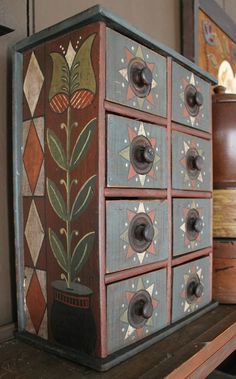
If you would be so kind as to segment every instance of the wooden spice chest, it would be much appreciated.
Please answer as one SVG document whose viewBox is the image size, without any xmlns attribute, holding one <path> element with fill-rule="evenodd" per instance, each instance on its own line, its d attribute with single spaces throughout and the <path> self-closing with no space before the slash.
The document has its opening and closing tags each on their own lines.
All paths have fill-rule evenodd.
<svg viewBox="0 0 236 379">
<path fill-rule="evenodd" d="M 212 77 L 178 54 L 154 41 L 98 5 L 74 17 L 18 43 L 15 48 L 14 83 L 14 169 L 16 244 L 19 335 L 23 338 L 36 341 L 49 350 L 100 370 L 105 370 L 143 349 L 208 309 L 211 305 L 212 287 L 212 199 L 211 94 Z"/>
</svg>

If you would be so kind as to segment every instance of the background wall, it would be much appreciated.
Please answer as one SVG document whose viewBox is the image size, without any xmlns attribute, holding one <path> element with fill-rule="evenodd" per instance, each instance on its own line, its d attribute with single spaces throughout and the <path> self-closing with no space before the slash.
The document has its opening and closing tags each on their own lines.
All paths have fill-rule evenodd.
<svg viewBox="0 0 236 379">
<path fill-rule="evenodd" d="M 0 339 L 6 335 L 6 329 L 10 333 L 11 328 L 7 328 L 15 319 L 15 307 L 14 262 L 14 247 L 12 205 L 11 138 L 11 76 L 10 47 L 29 33 L 37 32 L 98 3 L 122 17 L 139 29 L 175 50 L 180 51 L 180 0 L 99 0 L 16 0 L 12 1 L 6 0 L 0 0 L 0 23 L 16 30 L 11 34 L 1 37 L 0 62 L 0 100 L 0 173 L 1 177 L 0 186 Z M 219 5 L 236 21 L 236 13 L 235 0 L 216 0 Z"/>
</svg>

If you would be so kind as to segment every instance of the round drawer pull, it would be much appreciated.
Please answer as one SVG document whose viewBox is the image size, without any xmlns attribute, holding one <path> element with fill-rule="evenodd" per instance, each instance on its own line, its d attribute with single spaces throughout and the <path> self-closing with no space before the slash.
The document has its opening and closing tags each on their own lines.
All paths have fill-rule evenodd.
<svg viewBox="0 0 236 379">
<path fill-rule="evenodd" d="M 135 151 L 135 157 L 138 162 L 140 162 L 153 163 L 154 159 L 154 157 L 155 153 L 153 147 L 149 145 L 144 146 L 140 145 L 139 147 L 138 145 Z"/>
<path fill-rule="evenodd" d="M 200 155 L 196 155 L 198 156 L 194 157 L 193 161 L 192 165 L 193 163 L 193 168 L 199 170 L 197 171 L 201 171 L 201 170 L 203 167 L 203 159 Z"/>
<path fill-rule="evenodd" d="M 145 61 L 139 58 L 134 58 L 129 62 L 128 69 L 128 74 L 129 82 L 135 94 L 139 97 L 147 97 L 150 92 L 152 85 L 153 76 L 151 71 L 148 67 Z"/>
<path fill-rule="evenodd" d="M 133 250 L 139 252 L 144 252 L 151 244 L 153 240 L 154 236 L 154 228 L 152 224 L 152 222 L 150 218 L 147 214 L 143 213 L 139 213 L 133 217 L 129 226 L 129 230 L 128 234 L 129 238 L 129 242 Z"/>
<path fill-rule="evenodd" d="M 190 241 L 195 241 L 199 234 L 203 229 L 203 223 L 197 210 L 195 209 L 190 209 L 187 215 L 186 222 L 186 230 L 187 236 Z"/>
<path fill-rule="evenodd" d="M 140 224 L 135 228 L 134 232 L 136 239 L 140 240 L 140 241 L 144 240 L 148 242 L 152 242 L 154 235 L 154 229 L 151 225 L 147 224 Z"/>
<path fill-rule="evenodd" d="M 197 179 L 203 167 L 204 163 L 204 161 L 202 157 L 197 150 L 198 149 L 192 148 L 191 148 L 187 151 L 186 155 L 187 169 L 188 175 L 190 178 L 191 179 Z"/>
<path fill-rule="evenodd" d="M 148 173 L 151 169 L 153 165 L 155 157 L 155 152 L 149 140 L 144 136 L 140 135 L 140 136 L 135 137 L 131 143 L 130 148 L 130 155 L 131 163 L 138 174 L 142 174 L 143 175 Z"/>
<path fill-rule="evenodd" d="M 148 86 L 150 86 L 152 82 L 152 73 L 150 69 L 146 66 L 140 67 L 135 66 L 137 67 L 133 67 L 132 77 L 134 82 L 136 85 L 141 87 L 145 85 Z"/>
<path fill-rule="evenodd" d="M 185 104 L 189 113 L 193 116 L 195 116 L 198 114 L 199 110 L 199 109 L 203 104 L 204 101 L 202 93 L 197 90 L 196 87 L 191 84 L 185 88 Z"/>
<path fill-rule="evenodd" d="M 150 294 L 145 290 L 141 290 L 136 293 L 135 293 L 130 302 L 128 308 L 128 318 L 130 325 L 134 327 L 134 328 L 138 328 L 143 327 L 147 320 L 151 317 L 153 313 L 153 309 L 152 300 Z"/>
<path fill-rule="evenodd" d="M 186 288 L 187 300 L 191 303 L 195 301 L 203 295 L 203 292 L 204 288 L 197 274 L 193 274 L 188 280 Z"/>
</svg>

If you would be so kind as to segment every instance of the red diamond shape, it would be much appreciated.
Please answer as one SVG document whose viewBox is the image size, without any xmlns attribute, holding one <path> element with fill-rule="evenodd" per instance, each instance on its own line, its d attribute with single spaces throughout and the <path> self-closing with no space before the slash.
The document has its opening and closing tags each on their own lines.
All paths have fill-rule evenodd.
<svg viewBox="0 0 236 379">
<path fill-rule="evenodd" d="M 31 280 L 26 297 L 26 302 L 32 322 L 36 331 L 36 333 L 38 333 L 40 326 L 42 322 L 46 307 L 46 304 L 41 288 L 36 272 L 34 272 L 32 276 Z"/>
<path fill-rule="evenodd" d="M 24 164 L 32 193 L 34 192 L 38 179 L 43 160 L 43 153 L 42 149 L 36 129 L 34 124 L 32 120 L 29 131 L 24 152 L 23 159 Z"/>
</svg>

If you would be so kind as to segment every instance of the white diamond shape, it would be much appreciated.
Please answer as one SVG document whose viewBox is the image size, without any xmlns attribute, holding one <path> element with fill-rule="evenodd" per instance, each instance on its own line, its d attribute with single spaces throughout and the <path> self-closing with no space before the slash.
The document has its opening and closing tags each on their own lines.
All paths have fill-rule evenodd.
<svg viewBox="0 0 236 379">
<path fill-rule="evenodd" d="M 36 265 L 36 264 L 45 234 L 43 229 L 37 209 L 34 201 L 32 201 L 30 208 L 28 217 L 25 229 L 25 235 L 28 245 L 29 249 L 34 265 Z"/>
<path fill-rule="evenodd" d="M 44 77 L 40 68 L 37 60 L 35 56 L 34 51 L 31 55 L 31 56 L 27 71 L 24 82 L 23 88 L 30 110 L 32 117 L 33 115 L 36 107 L 44 81 Z"/>
<path fill-rule="evenodd" d="M 76 53 L 70 41 L 67 49 L 67 52 L 65 56 L 66 60 L 68 64 L 69 68 L 71 68 L 73 62 L 75 57 Z"/>
</svg>

